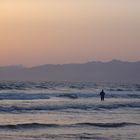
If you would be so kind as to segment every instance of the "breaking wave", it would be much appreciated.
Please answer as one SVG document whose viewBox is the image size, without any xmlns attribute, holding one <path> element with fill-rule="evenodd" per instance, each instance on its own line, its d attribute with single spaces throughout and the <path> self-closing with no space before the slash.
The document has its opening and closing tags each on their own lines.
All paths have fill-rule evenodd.
<svg viewBox="0 0 140 140">
<path fill-rule="evenodd" d="M 58 92 L 55 92 L 55 91 L 52 93 L 39 91 L 37 92 L 32 91 L 26 92 L 21 92 L 17 91 L 19 92 L 4 92 L 0 93 L 0 100 L 28 100 L 45 99 L 49 99 L 53 97 L 62 98 L 74 99 L 85 98 L 99 98 L 99 93 L 95 92 L 78 92 L 62 93 L 62 91 Z M 127 92 L 123 93 L 118 93 L 114 92 L 116 93 L 108 93 L 106 94 L 106 98 L 124 98 L 129 99 L 127 98 L 136 99 L 140 99 L 140 92 L 136 92 L 128 93 Z"/>
<path fill-rule="evenodd" d="M 140 102 L 132 102 L 128 103 L 120 103 L 104 104 L 82 104 L 78 103 L 72 104 L 65 104 L 59 105 L 61 104 L 45 105 L 36 105 L 32 106 L 30 105 L 23 107 L 25 106 L 2 106 L 1 104 L 0 108 L 0 112 L 5 112 L 9 113 L 16 112 L 25 113 L 23 112 L 38 111 L 65 111 L 70 109 L 81 110 L 101 110 L 105 109 L 106 110 L 124 108 L 140 108 Z"/>
</svg>

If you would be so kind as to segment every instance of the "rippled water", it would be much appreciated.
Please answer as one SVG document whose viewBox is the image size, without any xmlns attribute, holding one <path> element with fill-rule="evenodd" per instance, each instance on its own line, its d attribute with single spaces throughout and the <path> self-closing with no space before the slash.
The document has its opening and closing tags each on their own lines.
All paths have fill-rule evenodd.
<svg viewBox="0 0 140 140">
<path fill-rule="evenodd" d="M 139 140 L 140 138 L 140 95 L 140 84 L 120 84 L 100 83 L 60 82 L 1 82 L 0 85 L 0 140 L 45 140 L 43 139 L 51 140 L 86 140 L 90 139 L 94 140 Z M 99 93 L 101 89 L 105 89 L 106 95 L 105 101 L 103 102 L 100 101 Z"/>
</svg>

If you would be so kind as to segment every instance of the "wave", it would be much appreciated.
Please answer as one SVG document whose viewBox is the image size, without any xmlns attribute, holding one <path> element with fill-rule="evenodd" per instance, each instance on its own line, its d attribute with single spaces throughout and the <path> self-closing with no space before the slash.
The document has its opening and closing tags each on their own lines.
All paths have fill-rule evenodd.
<svg viewBox="0 0 140 140">
<path fill-rule="evenodd" d="M 23 113 L 25 112 L 42 111 L 66 111 L 71 109 L 78 110 L 101 110 L 105 109 L 103 110 L 108 110 L 127 108 L 140 108 L 140 102 L 131 102 L 129 103 L 121 103 L 105 104 L 83 104 L 79 103 L 75 104 L 65 104 L 59 105 L 61 104 L 47 105 L 38 105 L 30 106 L 32 105 L 26 106 L 2 106 L 1 104 L 0 108 L 0 112 L 12 113 L 17 112 Z"/>
<path fill-rule="evenodd" d="M 0 100 L 29 100 L 44 99 L 50 99 L 50 97 L 46 94 L 38 93 L 40 94 L 27 93 L 29 94 L 25 93 L 0 93 Z"/>
<path fill-rule="evenodd" d="M 80 95 L 77 94 L 61 94 L 56 97 L 59 97 L 62 98 L 60 97 L 65 98 L 76 99 L 80 98 L 78 96 Z"/>
<path fill-rule="evenodd" d="M 13 125 L 15 124 L 0 125 L 0 129 L 32 129 L 47 128 L 53 128 L 68 127 L 97 127 L 110 128 L 114 128 L 123 127 L 137 125 L 139 126 L 140 124 L 134 123 L 125 122 L 117 123 L 84 123 L 86 122 L 82 123 L 68 124 L 49 124 L 33 123 L 17 124 Z"/>
<path fill-rule="evenodd" d="M 73 93 L 75 92 L 66 93 L 62 93 L 62 91 L 58 92 L 53 92 L 47 93 L 43 92 L 43 94 L 40 90 L 40 92 L 36 92 L 33 91 L 25 93 L 23 92 L 6 92 L 0 93 L 0 100 L 30 100 L 45 99 L 49 99 L 53 97 L 60 98 L 76 99 L 85 98 L 99 98 L 99 93 L 91 92 L 81 92 Z M 140 99 L 140 93 L 138 92 L 133 93 L 129 93 L 125 92 L 127 93 L 108 93 L 106 94 L 106 98 L 122 98 L 131 99 L 129 98 L 134 99 Z"/>
<path fill-rule="evenodd" d="M 75 125 L 82 126 L 89 126 L 102 127 L 111 128 L 122 127 L 134 125 L 140 125 L 140 124 L 134 123 L 123 122 L 119 123 L 79 123 Z"/>
<path fill-rule="evenodd" d="M 63 98 L 77 99 L 80 98 L 99 98 L 99 94 L 97 93 L 65 93 L 61 94 L 61 93 L 57 95 L 56 96 L 56 97 Z M 129 98 L 140 99 L 140 93 L 128 93 L 130 94 L 127 93 L 123 94 L 125 93 L 121 94 L 123 93 L 116 93 L 110 94 L 112 93 L 107 93 L 106 98 Z"/>
<path fill-rule="evenodd" d="M 58 88 L 75 89 L 81 90 L 86 89 L 91 89 L 93 90 L 104 89 L 108 91 L 140 91 L 140 84 L 123 84 L 103 83 L 86 82 L 66 82 L 68 81 L 62 82 L 31 82 L 27 81 L 23 82 L 16 82 L 12 81 L 2 82 L 1 80 L 0 85 L 0 90 L 20 90 L 37 89 L 53 89 Z"/>
<path fill-rule="evenodd" d="M 56 124 L 48 124 L 34 123 L 26 123 L 24 124 L 19 124 L 11 125 L 13 124 L 4 125 L 0 125 L 0 129 L 29 129 L 33 128 L 31 129 L 36 128 L 44 128 L 45 126 L 45 128 L 49 127 L 47 128 L 55 127 L 53 128 L 58 127 L 60 126 Z"/>
</svg>

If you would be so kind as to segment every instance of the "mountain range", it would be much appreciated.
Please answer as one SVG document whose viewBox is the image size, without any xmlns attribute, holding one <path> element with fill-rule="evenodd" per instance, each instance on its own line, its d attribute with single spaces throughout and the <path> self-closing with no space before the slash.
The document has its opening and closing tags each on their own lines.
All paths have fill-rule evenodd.
<svg viewBox="0 0 140 140">
<path fill-rule="evenodd" d="M 10 66 L 0 67 L 0 81 L 12 81 L 10 80 L 17 81 L 74 81 L 101 82 L 107 82 L 136 83 L 140 83 L 140 61 L 136 62 L 128 62 L 116 60 L 111 60 L 113 61 L 105 62 L 95 61 L 79 64 L 61 64 L 63 65 L 57 64 L 58 65 L 53 64 L 49 64 L 38 66 L 31 67 L 29 68 L 21 66 Z"/>
</svg>

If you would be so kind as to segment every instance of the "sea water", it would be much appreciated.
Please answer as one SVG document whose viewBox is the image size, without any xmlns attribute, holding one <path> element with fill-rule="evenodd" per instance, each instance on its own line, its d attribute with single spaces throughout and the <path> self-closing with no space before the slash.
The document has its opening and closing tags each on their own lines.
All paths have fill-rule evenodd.
<svg viewBox="0 0 140 140">
<path fill-rule="evenodd" d="M 104 83 L 80 82 L 68 82 L 63 82 L 0 82 L 0 140 L 90 140 L 140 140 L 140 84 Z M 105 100 L 101 102 L 99 94 L 102 89 L 104 89 L 106 93 Z"/>
</svg>

